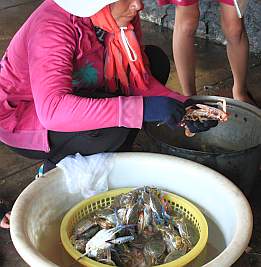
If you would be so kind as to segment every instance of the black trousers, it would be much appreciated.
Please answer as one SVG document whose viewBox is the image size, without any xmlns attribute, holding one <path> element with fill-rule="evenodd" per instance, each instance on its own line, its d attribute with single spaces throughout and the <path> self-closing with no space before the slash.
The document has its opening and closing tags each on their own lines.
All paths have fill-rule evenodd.
<svg viewBox="0 0 261 267">
<path fill-rule="evenodd" d="M 12 150 L 26 157 L 36 159 L 44 159 L 54 164 L 55 164 L 68 155 L 74 154 L 78 152 L 82 155 L 89 155 L 104 152 L 125 151 L 129 151 L 132 144 L 138 132 L 138 129 L 132 129 L 121 127 L 114 127 L 108 128 L 87 131 L 75 132 L 64 132 L 48 131 L 48 137 L 50 148 L 50 152 L 47 153 L 43 151 L 30 150 L 11 147 Z M 160 48 L 153 46 L 146 46 L 145 51 L 149 59 L 151 68 L 151 72 L 154 77 L 164 85 L 167 81 L 170 70 L 170 64 L 167 56 Z M 108 97 L 108 94 L 104 94 L 100 97 Z"/>
</svg>

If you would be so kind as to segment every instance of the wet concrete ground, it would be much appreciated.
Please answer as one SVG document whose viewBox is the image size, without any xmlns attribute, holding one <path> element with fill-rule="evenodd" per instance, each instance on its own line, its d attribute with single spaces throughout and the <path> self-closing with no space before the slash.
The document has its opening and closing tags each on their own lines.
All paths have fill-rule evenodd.
<svg viewBox="0 0 261 267">
<path fill-rule="evenodd" d="M 218 95 L 231 97 L 232 77 L 226 55 L 225 47 L 211 43 L 205 40 L 197 39 L 195 45 L 198 52 L 198 57 L 196 81 L 198 94 L 205 95 Z M 7 199 L 13 202 L 21 192 L 33 179 L 41 162 L 25 158 L 14 153 L 7 148 L 2 144 L 0 144 L 0 197 Z M 34 9 L 38 6 L 41 1 L 37 0 L 32 1 L 20 0 L 1 0 L 0 5 L 0 56 L 2 56 L 4 51 L 13 35 L 20 26 Z M 261 175 L 260 175 L 249 198 L 249 201 L 253 210 L 254 218 L 254 227 L 252 239 L 250 245 L 253 249 L 251 254 L 245 254 L 232 266 L 239 267 L 250 267 L 261 266 L 261 202 L 260 198 L 261 192 Z M 157 45 L 163 48 L 172 60 L 171 44 L 172 32 L 167 29 L 162 29 L 157 25 L 146 22 L 143 23 L 144 33 L 144 43 Z M 0 266 L 7 267 L 23 267 L 28 266 L 20 257 L 13 246 L 10 236 L 9 231 L 0 229 Z M 250 91 L 260 105 L 261 103 L 261 60 L 259 55 L 251 55 L 249 65 L 249 81 L 248 86 Z M 175 89 L 180 88 L 173 62 L 171 66 L 172 70 L 168 83 L 169 87 Z M 146 137 L 142 131 L 138 139 L 147 142 Z M 208 90 L 203 89 L 206 84 L 208 86 Z"/>
</svg>

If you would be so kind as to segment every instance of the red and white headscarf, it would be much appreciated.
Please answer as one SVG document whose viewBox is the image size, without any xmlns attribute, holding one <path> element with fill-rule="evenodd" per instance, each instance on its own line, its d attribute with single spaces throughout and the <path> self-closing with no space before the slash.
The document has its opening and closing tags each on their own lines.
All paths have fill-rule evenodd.
<svg viewBox="0 0 261 267">
<path fill-rule="evenodd" d="M 115 91 L 117 86 L 116 82 L 117 78 L 121 84 L 121 89 L 128 95 L 129 83 L 143 90 L 148 90 L 148 74 L 144 65 L 140 45 L 135 35 L 134 28 L 131 23 L 126 27 L 119 27 L 111 14 L 110 7 L 106 6 L 101 10 L 92 16 L 91 15 L 91 20 L 94 25 L 106 31 L 105 44 L 106 53 L 105 58 L 105 78 L 110 91 Z M 128 74 L 128 66 L 130 70 Z"/>
</svg>

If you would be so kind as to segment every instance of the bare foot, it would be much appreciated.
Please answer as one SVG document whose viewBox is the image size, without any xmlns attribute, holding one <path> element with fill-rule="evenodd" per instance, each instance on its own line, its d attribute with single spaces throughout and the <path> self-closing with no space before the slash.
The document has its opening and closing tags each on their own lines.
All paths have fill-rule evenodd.
<svg viewBox="0 0 261 267">
<path fill-rule="evenodd" d="M 245 93 L 247 94 L 236 95 L 235 94 L 234 99 L 237 100 L 245 102 L 252 105 L 256 106 L 256 102 L 255 101 L 250 93 Z"/>
</svg>

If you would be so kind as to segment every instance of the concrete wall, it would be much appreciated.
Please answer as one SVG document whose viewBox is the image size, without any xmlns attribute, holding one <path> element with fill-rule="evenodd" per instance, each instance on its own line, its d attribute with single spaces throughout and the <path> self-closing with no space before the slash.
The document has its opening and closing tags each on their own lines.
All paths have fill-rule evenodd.
<svg viewBox="0 0 261 267">
<path fill-rule="evenodd" d="M 225 44 L 225 40 L 220 25 L 219 4 L 214 0 L 204 0 L 200 2 L 200 8 L 201 12 L 200 21 L 197 33 L 197 36 L 204 38 L 208 38 L 216 42 Z M 245 23 L 248 34 L 250 44 L 250 48 L 251 52 L 261 53 L 261 0 L 250 0 L 245 15 Z M 143 19 L 151 21 L 169 28 L 173 28 L 173 24 L 175 16 L 175 6 L 171 5 L 162 7 L 158 7 L 155 0 L 144 0 L 145 8 L 141 16 Z"/>
</svg>

